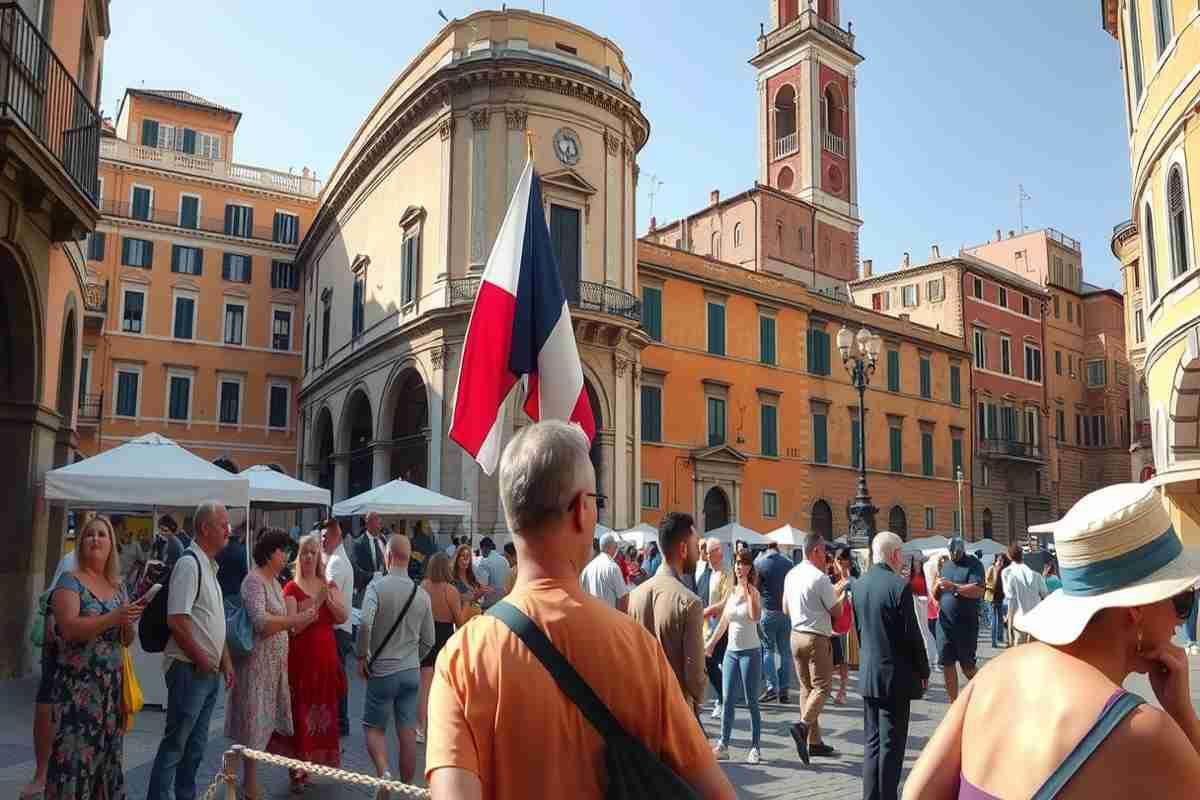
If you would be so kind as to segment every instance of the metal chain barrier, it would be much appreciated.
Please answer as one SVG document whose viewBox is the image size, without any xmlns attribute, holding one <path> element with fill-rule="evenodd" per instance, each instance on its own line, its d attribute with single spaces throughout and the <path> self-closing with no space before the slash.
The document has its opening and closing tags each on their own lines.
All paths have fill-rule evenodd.
<svg viewBox="0 0 1200 800">
<path fill-rule="evenodd" d="M 432 800 L 429 790 L 392 780 L 385 780 L 345 770 L 311 763 L 235 745 L 224 754 L 222 771 L 215 776 L 213 783 L 202 796 L 200 800 L 220 800 L 219 790 L 223 784 L 226 789 L 225 800 L 236 800 L 237 777 L 240 759 L 245 758 L 259 762 L 305 772 L 312 776 L 317 776 L 376 789 L 384 789 L 398 796 L 409 797 L 419 800 Z"/>
</svg>

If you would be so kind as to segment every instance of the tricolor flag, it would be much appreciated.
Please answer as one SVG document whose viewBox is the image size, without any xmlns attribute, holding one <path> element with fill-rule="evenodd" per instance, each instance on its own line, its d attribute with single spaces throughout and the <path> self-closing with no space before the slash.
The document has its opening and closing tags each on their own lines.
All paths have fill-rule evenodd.
<svg viewBox="0 0 1200 800">
<path fill-rule="evenodd" d="M 591 441 L 595 434 L 594 419 L 585 388 L 569 310 L 544 217 L 540 182 L 530 158 L 519 181 L 487 263 L 471 313 L 456 388 L 450 438 L 473 456 L 487 475 L 494 473 L 500 454 L 502 407 L 519 378 L 526 383 L 525 411 L 532 420 L 559 419 L 579 423 Z"/>
</svg>

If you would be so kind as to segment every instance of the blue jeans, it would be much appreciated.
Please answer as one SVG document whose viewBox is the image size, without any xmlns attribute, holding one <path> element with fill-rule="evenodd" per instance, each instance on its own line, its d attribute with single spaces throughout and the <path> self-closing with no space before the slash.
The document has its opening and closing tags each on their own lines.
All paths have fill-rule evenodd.
<svg viewBox="0 0 1200 800">
<path fill-rule="evenodd" d="M 763 610 L 760 632 L 763 641 L 762 662 L 762 671 L 770 688 L 778 692 L 788 692 L 792 667 L 792 656 L 790 648 L 791 619 L 781 611 Z M 778 658 L 778 667 L 775 666 L 776 653 Z"/>
<path fill-rule="evenodd" d="M 991 639 L 993 648 L 999 647 L 1000 642 L 1007 642 L 1006 620 L 1007 614 L 1007 603 L 1001 605 L 989 604 L 992 622 L 991 629 Z"/>
<path fill-rule="evenodd" d="M 221 683 L 221 676 L 214 674 L 198 675 L 191 663 L 174 659 L 165 676 L 168 693 L 165 729 L 152 767 L 147 800 L 193 800 L 196 795 L 196 773 L 203 759 L 208 739 L 210 720 Z"/>
<path fill-rule="evenodd" d="M 352 633 L 338 629 L 334 629 L 335 638 L 339 660 L 339 666 L 345 679 L 344 683 L 345 689 L 339 698 L 338 721 L 341 736 L 346 736 L 349 732 L 348 694 L 349 681 L 350 677 L 345 667 L 346 657 L 353 652 L 354 643 Z"/>
<path fill-rule="evenodd" d="M 758 747 L 760 742 L 761 720 L 758 697 L 760 691 L 761 675 L 761 663 L 758 649 L 737 651 L 727 650 L 722 667 L 722 691 L 725 701 L 722 706 L 721 742 L 728 744 L 731 736 L 737 696 L 735 692 L 740 690 L 744 695 L 746 704 L 749 708 L 751 723 L 751 747 Z"/>
</svg>

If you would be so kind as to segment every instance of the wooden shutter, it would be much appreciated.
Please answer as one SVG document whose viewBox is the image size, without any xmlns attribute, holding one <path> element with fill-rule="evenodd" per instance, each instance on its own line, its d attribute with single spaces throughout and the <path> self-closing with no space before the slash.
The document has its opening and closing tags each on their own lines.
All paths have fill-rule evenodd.
<svg viewBox="0 0 1200 800">
<path fill-rule="evenodd" d="M 823 464 L 828 463 L 828 432 L 827 415 L 823 414 L 813 414 L 814 452 L 813 458 L 815 463 Z"/>
<path fill-rule="evenodd" d="M 952 468 L 955 472 L 955 477 L 957 473 L 957 470 L 963 466 L 962 451 L 962 439 L 956 438 L 952 440 Z"/>
<path fill-rule="evenodd" d="M 950 388 L 951 402 L 956 405 L 960 404 L 961 400 L 961 383 L 960 368 L 953 365 L 950 369 Z"/>
<path fill-rule="evenodd" d="M 922 398 L 931 398 L 931 365 L 929 359 L 923 357 L 920 361 L 920 389 Z"/>
<path fill-rule="evenodd" d="M 182 139 L 182 151 L 189 154 L 196 154 L 196 131 L 192 129 L 184 128 Z"/>
<path fill-rule="evenodd" d="M 158 144 L 159 122 L 149 119 L 143 119 L 142 124 L 142 136 L 141 141 L 142 145 L 156 148 Z"/>
<path fill-rule="evenodd" d="M 889 391 L 896 392 L 900 392 L 900 373 L 899 352 L 894 350 L 889 350 L 887 355 L 888 373 L 888 387 Z"/>
<path fill-rule="evenodd" d="M 902 431 L 898 428 L 889 428 L 890 460 L 891 471 L 896 472 L 902 472 L 903 467 L 902 456 Z"/>
<path fill-rule="evenodd" d="M 924 476 L 932 476 L 934 472 L 933 443 L 933 437 L 931 433 L 922 433 L 922 468 Z"/>
</svg>

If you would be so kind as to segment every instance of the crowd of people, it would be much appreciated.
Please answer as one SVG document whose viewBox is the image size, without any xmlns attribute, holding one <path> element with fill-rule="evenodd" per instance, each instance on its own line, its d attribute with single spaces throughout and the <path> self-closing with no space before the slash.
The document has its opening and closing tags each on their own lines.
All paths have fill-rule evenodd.
<svg viewBox="0 0 1200 800">
<path fill-rule="evenodd" d="M 1166 794 L 1200 777 L 1200 722 L 1191 703 L 1186 653 L 1170 642 L 1178 624 L 1195 644 L 1197 563 L 1182 548 L 1156 491 L 1129 484 L 1086 497 L 1056 537 L 1062 565 L 1033 569 L 1015 544 L 986 568 L 959 537 L 936 559 L 905 558 L 900 537 L 884 531 L 872 539 L 869 569 L 861 574 L 851 551 L 809 534 L 790 559 L 774 543 L 758 554 L 736 542 L 728 566 L 723 542 L 698 537 L 692 516 L 674 511 L 662 517 L 654 546 L 631 552 L 615 533 L 593 540 L 600 501 L 585 437 L 574 426 L 546 421 L 523 428 L 506 446 L 500 468 L 501 497 L 513 541 L 501 551 L 485 536 L 474 553 L 468 538 L 441 550 L 428 535 L 391 535 L 371 513 L 361 536 L 347 541 L 336 518 L 299 537 L 281 529 L 259 529 L 247 558 L 244 529 L 231 532 L 227 510 L 212 502 L 196 508 L 186 548 L 169 516 L 160 520 L 152 554 L 167 559 L 166 725 L 151 771 L 149 798 L 193 799 L 216 699 L 225 691 L 225 735 L 235 743 L 321 765 L 339 766 L 349 725 L 347 656 L 366 688 L 361 717 L 368 754 L 379 777 L 413 781 L 420 744 L 425 746 L 425 777 L 435 798 L 600 797 L 608 782 L 629 778 L 686 789 L 702 799 L 735 796 L 720 763 L 738 746 L 750 766 L 785 757 L 763 752 L 762 703 L 796 705 L 789 731 L 800 763 L 838 755 L 820 725 L 826 703 L 846 703 L 848 665 L 856 665 L 863 708 L 863 800 L 898 798 L 912 702 L 925 694 L 932 668 L 941 668 L 952 706 L 903 787 L 905 798 L 1079 797 Z M 92 516 L 52 582 L 37 713 L 48 707 L 49 727 L 34 725 L 40 770 L 34 783 L 46 798 L 123 798 L 124 654 L 147 607 L 144 582 L 123 573 L 119 537 L 105 516 Z M 1130 672 L 1147 672 L 1161 711 L 1120 688 Z M 976 652 L 981 625 L 1008 651 L 980 670 Z M 253 760 L 242 761 L 241 796 L 262 798 Z M 528 739 L 512 731 L 539 731 L 537 768 L 528 770 Z M 734 742 L 739 706 L 748 714 L 749 739 Z M 235 632 L 248 625 L 253 644 L 234 653 Z M 290 789 L 303 793 L 311 776 L 292 770 Z M 710 741 L 701 718 L 706 711 L 720 725 Z M 389 764 L 388 728 L 394 728 L 397 760 Z"/>
</svg>

